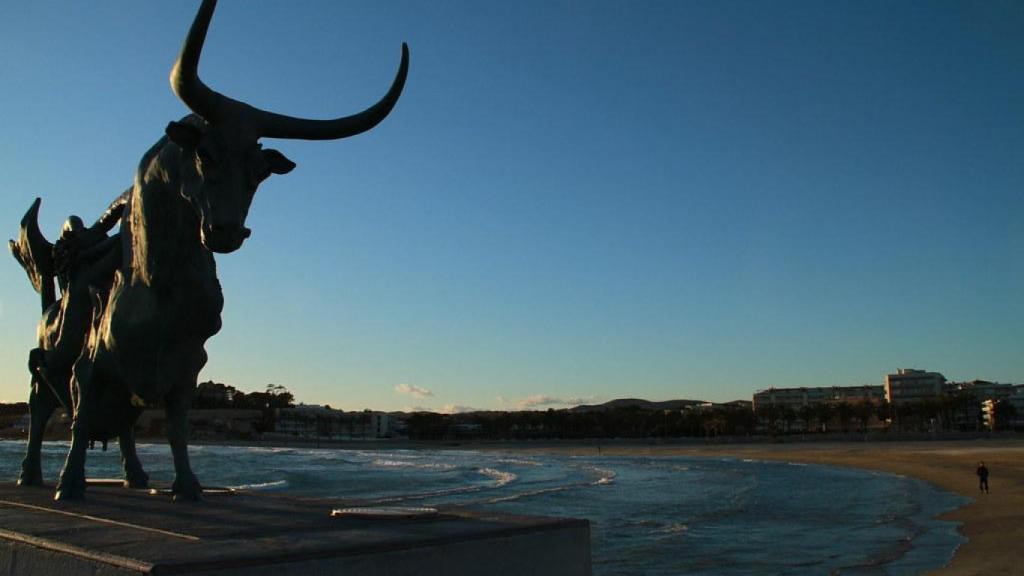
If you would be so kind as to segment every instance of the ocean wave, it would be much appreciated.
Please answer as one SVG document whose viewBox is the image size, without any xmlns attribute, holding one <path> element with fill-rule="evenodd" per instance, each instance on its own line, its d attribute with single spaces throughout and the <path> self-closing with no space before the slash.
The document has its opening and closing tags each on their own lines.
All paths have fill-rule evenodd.
<svg viewBox="0 0 1024 576">
<path fill-rule="evenodd" d="M 670 534 L 676 534 L 686 532 L 689 528 L 687 524 L 683 523 L 672 523 L 662 527 L 659 531 L 663 533 Z"/>
<path fill-rule="evenodd" d="M 566 485 L 519 492 L 503 496 L 499 496 L 469 503 L 467 504 L 491 504 L 503 502 L 508 502 L 541 495 L 559 492 L 580 487 L 579 483 L 571 485 Z"/>
<path fill-rule="evenodd" d="M 242 484 L 241 485 L 229 486 L 229 488 L 237 490 L 262 491 L 281 490 L 289 487 L 289 482 L 286 480 L 278 480 L 260 483 Z"/>
<path fill-rule="evenodd" d="M 541 466 L 545 465 L 541 462 L 529 460 L 512 458 L 502 458 L 497 460 L 498 463 L 505 464 L 515 465 L 530 466 Z"/>
<path fill-rule="evenodd" d="M 248 446 L 241 448 L 242 451 L 250 453 L 263 454 L 285 454 L 295 452 L 296 448 L 282 447 L 273 447 L 251 446 Z M 190 446 L 190 450 L 196 448 L 201 447 L 201 445 L 194 447 Z"/>
<path fill-rule="evenodd" d="M 479 468 L 477 471 L 478 473 L 495 480 L 495 482 L 492 487 L 495 488 L 499 488 L 515 481 L 518 477 L 516 474 L 509 472 L 502 471 L 491 468 Z"/>
<path fill-rule="evenodd" d="M 431 498 L 440 498 L 482 491 L 486 486 L 461 486 L 453 488 L 399 495 L 367 500 L 365 504 L 388 504 L 393 503 L 423 500 Z"/>
<path fill-rule="evenodd" d="M 487 478 L 495 480 L 491 485 L 475 485 L 461 486 L 445 489 L 386 497 L 370 500 L 368 504 L 384 504 L 423 500 L 431 498 L 441 498 L 470 493 L 479 492 L 485 489 L 493 489 L 502 487 L 514 481 L 519 477 L 515 474 L 485 467 L 477 469 L 477 473 Z M 409 463 L 400 463 L 396 465 L 400 467 L 407 464 L 419 469 L 428 465 Z M 454 465 L 445 465 L 454 469 Z"/>
<path fill-rule="evenodd" d="M 617 472 L 613 470 L 595 467 L 591 467 L 590 469 L 598 474 L 600 477 L 589 484 L 594 485 L 603 485 L 612 484 L 617 476 Z"/>
<path fill-rule="evenodd" d="M 379 458 L 372 461 L 372 465 L 380 467 L 390 467 L 394 468 L 401 467 L 406 467 L 420 469 L 426 469 L 449 470 L 459 467 L 453 464 L 437 462 L 413 462 L 405 460 L 381 459 Z"/>
<path fill-rule="evenodd" d="M 585 467 L 591 471 L 597 472 L 598 478 L 590 480 L 522 491 L 469 503 L 466 504 L 490 504 L 514 501 L 526 498 L 595 486 L 612 484 L 618 474 L 613 470 L 594 467 Z"/>
</svg>

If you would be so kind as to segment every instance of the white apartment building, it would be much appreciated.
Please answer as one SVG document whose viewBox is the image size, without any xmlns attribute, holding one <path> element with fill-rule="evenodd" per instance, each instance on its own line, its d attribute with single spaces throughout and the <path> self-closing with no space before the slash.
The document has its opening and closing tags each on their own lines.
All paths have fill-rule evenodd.
<svg viewBox="0 0 1024 576">
<path fill-rule="evenodd" d="M 938 398 L 943 394 L 946 381 L 945 377 L 940 373 L 914 369 L 900 368 L 896 374 L 887 374 L 885 380 L 885 394 L 887 401 L 893 404 L 897 404 Z"/>
</svg>

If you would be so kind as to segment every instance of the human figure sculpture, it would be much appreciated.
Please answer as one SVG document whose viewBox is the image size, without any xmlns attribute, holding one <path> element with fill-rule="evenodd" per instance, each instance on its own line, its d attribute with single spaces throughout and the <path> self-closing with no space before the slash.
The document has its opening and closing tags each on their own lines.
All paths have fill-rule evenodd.
<svg viewBox="0 0 1024 576">
<path fill-rule="evenodd" d="M 37 332 L 38 346 L 29 353 L 29 368 L 32 378 L 29 404 L 31 418 L 28 444 L 18 485 L 39 485 L 43 483 L 40 456 L 42 436 L 48 421 L 58 406 L 71 411 L 74 397 L 71 388 L 72 366 L 82 352 L 86 338 L 109 293 L 115 268 L 121 263 L 120 234 L 108 237 L 107 233 L 119 222 L 126 196 L 122 195 L 95 224 L 87 228 L 78 216 L 69 217 L 56 244 L 50 244 L 37 228 L 38 212 L 41 200 L 37 198 L 24 216 L 19 241 L 9 243 L 12 253 L 26 271 L 41 297 L 43 315 Z M 145 487 L 148 479 L 138 462 L 130 429 L 119 435 L 127 482 L 132 487 Z M 62 297 L 55 298 L 54 281 L 55 277 Z"/>
<path fill-rule="evenodd" d="M 176 500 L 198 500 L 203 490 L 190 467 L 187 450 L 187 414 L 200 369 L 206 364 L 205 341 L 220 330 L 223 298 L 212 254 L 236 251 L 250 234 L 244 223 L 258 185 L 272 174 L 286 174 L 296 166 L 278 151 L 261 148 L 260 137 L 318 140 L 346 138 L 373 128 L 389 114 L 402 92 L 408 71 L 408 48 L 402 44 L 402 59 L 392 86 L 376 104 L 355 115 L 329 120 L 307 120 L 264 111 L 211 90 L 200 79 L 196 70 L 216 0 L 203 0 L 171 73 L 171 88 L 194 114 L 167 125 L 166 134 L 143 156 L 125 203 L 120 233 L 121 259 L 105 306 L 73 368 L 74 407 L 71 445 L 56 492 L 56 499 L 80 498 L 85 492 L 85 451 L 90 441 L 127 436 L 142 407 L 163 403 L 168 437 L 174 461 L 175 476 L 171 490 Z"/>
</svg>

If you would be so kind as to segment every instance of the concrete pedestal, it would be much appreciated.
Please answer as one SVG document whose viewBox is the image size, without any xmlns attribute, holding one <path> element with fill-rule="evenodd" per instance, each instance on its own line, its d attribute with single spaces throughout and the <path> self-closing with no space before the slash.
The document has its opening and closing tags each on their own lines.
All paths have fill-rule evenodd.
<svg viewBox="0 0 1024 576">
<path fill-rule="evenodd" d="M 589 523 L 585 520 L 513 516 L 443 507 L 436 516 L 391 519 L 331 518 L 330 510 L 359 503 L 305 499 L 254 493 L 207 494 L 203 502 L 192 504 L 172 503 L 169 497 L 117 487 L 90 486 L 85 501 L 53 502 L 53 488 L 19 488 L 9 484 L 0 486 L 0 575 L 118 576 L 144 574 L 190 574 L 216 576 L 356 575 L 363 576 L 389 575 L 452 576 L 474 574 L 588 576 L 591 572 Z"/>
</svg>

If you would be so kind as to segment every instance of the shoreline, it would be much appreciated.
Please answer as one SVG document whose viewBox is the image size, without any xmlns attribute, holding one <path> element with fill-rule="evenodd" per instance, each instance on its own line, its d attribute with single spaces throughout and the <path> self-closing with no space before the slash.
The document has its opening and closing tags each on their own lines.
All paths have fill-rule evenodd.
<svg viewBox="0 0 1024 576">
<path fill-rule="evenodd" d="M 837 466 L 891 473 L 919 479 L 969 499 L 965 505 L 940 515 L 939 519 L 959 522 L 958 531 L 968 539 L 955 552 L 949 564 L 928 573 L 941 576 L 1016 573 L 1024 560 L 1016 550 L 1024 534 L 1024 440 L 1006 440 L 911 442 L 716 445 L 698 446 L 672 445 L 600 445 L 603 456 L 653 456 L 728 457 Z M 509 448 L 517 451 L 557 453 L 571 455 L 595 455 L 596 445 L 582 446 Z M 984 461 L 991 471 L 991 494 L 979 494 L 975 470 L 977 461 Z"/>
</svg>

